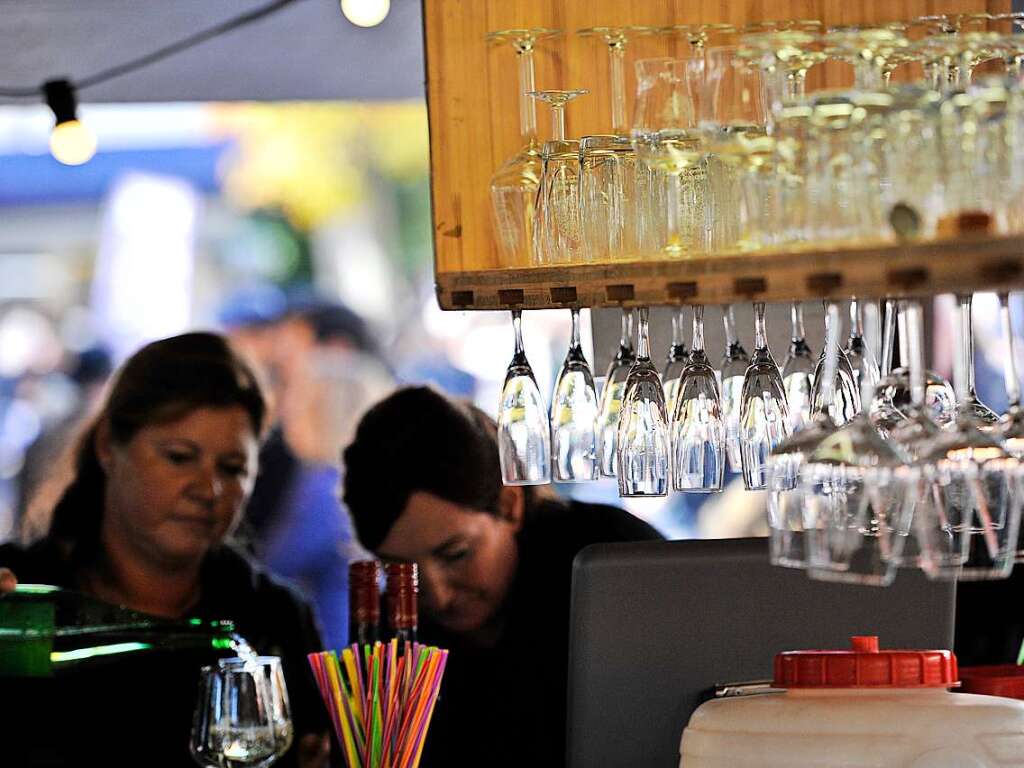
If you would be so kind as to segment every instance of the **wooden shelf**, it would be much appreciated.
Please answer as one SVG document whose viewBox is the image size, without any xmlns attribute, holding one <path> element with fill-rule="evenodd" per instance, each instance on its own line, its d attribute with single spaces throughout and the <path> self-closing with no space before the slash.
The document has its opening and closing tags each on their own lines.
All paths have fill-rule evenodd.
<svg viewBox="0 0 1024 768">
<path fill-rule="evenodd" d="M 704 257 L 685 260 L 651 260 L 606 264 L 451 272 L 437 274 L 437 294 L 440 307 L 449 310 L 479 310 L 560 308 L 574 305 L 592 307 L 649 306 L 672 304 L 717 304 L 759 300 L 768 302 L 850 296 L 881 297 L 1024 288 L 1024 236 L 1003 237 L 975 236 L 924 243 L 875 245 L 839 250 L 811 250 Z"/>
</svg>

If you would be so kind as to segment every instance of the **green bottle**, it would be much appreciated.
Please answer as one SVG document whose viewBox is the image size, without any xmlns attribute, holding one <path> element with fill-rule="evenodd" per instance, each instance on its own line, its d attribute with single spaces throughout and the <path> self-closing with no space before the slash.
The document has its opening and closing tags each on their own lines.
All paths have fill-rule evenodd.
<svg viewBox="0 0 1024 768">
<path fill-rule="evenodd" d="M 230 621 L 210 621 L 201 619 L 169 620 L 103 602 L 84 594 L 48 585 L 19 584 L 15 591 L 0 597 L 0 677 L 49 677 L 69 671 L 106 664 L 126 656 L 158 651 L 208 652 L 211 657 L 250 653 L 249 647 Z"/>
</svg>

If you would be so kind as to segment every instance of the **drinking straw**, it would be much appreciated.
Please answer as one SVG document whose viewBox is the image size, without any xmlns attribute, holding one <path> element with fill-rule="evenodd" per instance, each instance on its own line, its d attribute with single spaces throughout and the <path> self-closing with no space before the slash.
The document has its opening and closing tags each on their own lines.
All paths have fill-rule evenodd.
<svg viewBox="0 0 1024 768">
<path fill-rule="evenodd" d="M 344 648 L 342 654 L 342 658 L 349 682 L 352 694 L 352 705 L 360 724 L 365 723 L 365 718 L 362 703 L 362 693 L 363 689 L 362 678 L 359 672 L 359 667 L 355 660 L 359 657 L 353 654 L 353 650 L 349 648 Z M 355 653 L 358 654 L 358 646 L 352 646 L 356 649 Z"/>
<path fill-rule="evenodd" d="M 419 732 L 417 736 L 417 747 L 414 760 L 412 764 L 412 768 L 417 768 L 421 758 L 426 739 L 426 733 L 429 726 L 438 696 L 440 685 L 447 659 L 448 651 L 445 650 L 441 652 L 441 658 L 434 681 L 431 686 L 430 691 L 430 702 L 426 717 L 421 724 Z"/>
</svg>

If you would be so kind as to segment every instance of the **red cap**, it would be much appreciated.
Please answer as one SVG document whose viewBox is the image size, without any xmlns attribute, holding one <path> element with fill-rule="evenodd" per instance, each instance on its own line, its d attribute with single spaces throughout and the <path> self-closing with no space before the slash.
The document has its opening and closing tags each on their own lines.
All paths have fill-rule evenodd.
<svg viewBox="0 0 1024 768">
<path fill-rule="evenodd" d="M 877 636 L 860 636 L 851 638 L 851 649 L 840 651 L 817 650 L 784 652 L 775 657 L 773 687 L 792 689 L 863 688 L 947 688 L 959 684 L 956 656 L 949 650 L 880 650 Z"/>
<path fill-rule="evenodd" d="M 991 695 L 1024 700 L 1024 666 L 1010 665 L 967 667 L 962 670 L 963 684 L 961 692 Z"/>
</svg>

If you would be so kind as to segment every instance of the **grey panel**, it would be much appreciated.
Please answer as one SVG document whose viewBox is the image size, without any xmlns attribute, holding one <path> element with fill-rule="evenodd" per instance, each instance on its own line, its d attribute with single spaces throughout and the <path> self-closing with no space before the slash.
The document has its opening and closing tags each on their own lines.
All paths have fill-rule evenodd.
<svg viewBox="0 0 1024 768">
<path fill-rule="evenodd" d="M 765 539 L 596 544 L 578 554 L 574 567 L 571 620 L 568 723 L 568 751 L 570 768 L 675 768 L 681 732 L 705 691 L 721 683 L 770 678 L 775 653 L 785 650 L 847 647 L 851 635 L 878 634 L 883 647 L 952 648 L 955 585 L 929 582 L 918 571 L 901 572 L 892 587 L 882 589 L 811 581 L 804 573 L 769 565 Z"/>
</svg>

